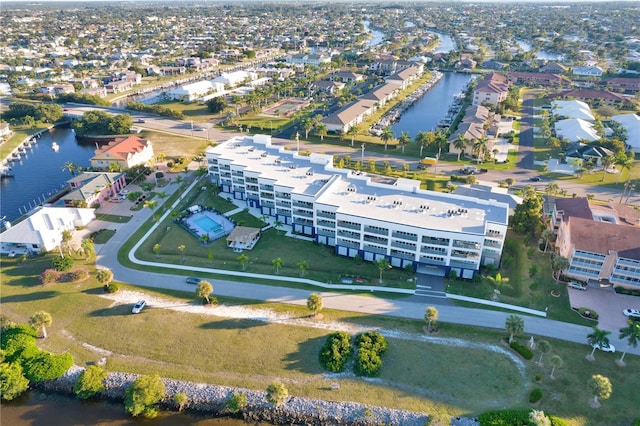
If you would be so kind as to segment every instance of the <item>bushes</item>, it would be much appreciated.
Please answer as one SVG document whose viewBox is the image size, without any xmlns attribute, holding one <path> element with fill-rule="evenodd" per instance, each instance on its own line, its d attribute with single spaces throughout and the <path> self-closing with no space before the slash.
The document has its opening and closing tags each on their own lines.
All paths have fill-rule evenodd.
<svg viewBox="0 0 640 426">
<path fill-rule="evenodd" d="M 247 406 L 248 402 L 247 397 L 244 393 L 238 392 L 233 392 L 230 398 L 226 401 L 225 405 L 229 412 L 235 414 L 242 410 Z"/>
<path fill-rule="evenodd" d="M 532 359 L 533 355 L 532 351 L 526 346 L 521 344 L 518 342 L 514 340 L 510 345 L 511 349 L 515 350 L 518 353 L 524 358 L 528 360 Z"/>
<path fill-rule="evenodd" d="M 507 410 L 489 411 L 481 414 L 478 418 L 478 420 L 481 426 L 504 426 L 521 425 L 532 426 L 534 425 L 529 418 L 529 413 L 532 411 L 528 409 L 522 409 L 520 410 Z M 547 415 L 550 421 L 552 426 L 567 426 L 567 423 L 562 419 L 552 415 Z"/>
<path fill-rule="evenodd" d="M 576 309 L 580 314 L 582 316 L 585 318 L 597 320 L 599 316 L 593 309 L 581 307 Z"/>
<path fill-rule="evenodd" d="M 30 380 L 36 382 L 58 378 L 64 374 L 73 364 L 73 357 L 70 353 L 54 354 L 44 351 L 40 351 L 36 356 L 27 360 L 23 364 L 25 376 Z"/>
<path fill-rule="evenodd" d="M 114 293 L 118 291 L 119 289 L 118 285 L 116 283 L 112 282 L 109 283 L 103 286 L 105 292 L 110 293 Z"/>
<path fill-rule="evenodd" d="M 529 398 L 529 402 L 533 404 L 537 403 L 542 398 L 543 392 L 541 388 L 534 388 L 530 393 Z"/>
<path fill-rule="evenodd" d="M 68 278 L 69 276 L 69 281 L 74 282 L 80 281 L 83 280 L 88 277 L 88 272 L 85 270 L 77 270 L 69 273 Z"/>
<path fill-rule="evenodd" d="M 46 269 L 45 271 L 40 274 L 40 281 L 43 285 L 50 284 L 57 282 L 60 278 L 61 276 L 60 272 L 55 269 Z"/>
<path fill-rule="evenodd" d="M 379 375 L 382 364 L 381 356 L 387 351 L 388 344 L 382 335 L 377 332 L 369 332 L 360 334 L 356 338 L 356 347 L 357 347 L 354 371 L 357 375 L 370 377 Z"/>
<path fill-rule="evenodd" d="M 615 291 L 620 294 L 636 296 L 640 296 L 640 290 L 634 289 L 628 289 L 620 287 L 615 287 Z M 637 422 L 639 422 L 638 426 L 640 426 L 640 420 Z M 634 426 L 636 426 L 635 423 Z"/>
<path fill-rule="evenodd" d="M 69 256 L 63 257 L 65 256 L 57 256 L 53 258 L 52 263 L 53 269 L 54 267 L 56 271 L 63 272 L 69 270 L 73 267 L 73 263 L 74 263 L 73 259 Z"/>
<path fill-rule="evenodd" d="M 352 354 L 351 337 L 348 333 L 339 331 L 329 335 L 325 343 L 322 347 L 319 356 L 320 362 L 324 368 L 332 372 L 339 372 L 343 371 L 346 364 L 349 360 Z"/>
<path fill-rule="evenodd" d="M 128 413 L 135 417 L 139 415 L 149 418 L 153 418 L 157 416 L 158 412 L 157 403 L 164 397 L 166 392 L 164 384 L 157 374 L 152 376 L 142 376 L 135 380 L 125 391 L 125 408 Z"/>
<path fill-rule="evenodd" d="M 87 399 L 104 390 L 104 380 L 107 376 L 107 372 L 97 366 L 93 365 L 85 369 L 74 385 L 73 390 L 76 395 L 81 399 Z"/>
</svg>

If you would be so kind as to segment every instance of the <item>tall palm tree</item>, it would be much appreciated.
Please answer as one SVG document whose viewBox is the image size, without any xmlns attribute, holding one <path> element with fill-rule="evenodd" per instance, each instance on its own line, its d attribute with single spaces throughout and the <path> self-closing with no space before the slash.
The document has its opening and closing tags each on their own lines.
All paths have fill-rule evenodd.
<svg viewBox="0 0 640 426">
<path fill-rule="evenodd" d="M 324 140 L 324 136 L 328 135 L 327 134 L 327 126 L 323 123 L 318 123 L 316 124 L 315 124 L 314 128 L 317 135 L 320 136 L 322 142 Z"/>
<path fill-rule="evenodd" d="M 428 145 L 428 141 L 427 132 L 421 131 L 419 132 L 418 132 L 414 139 L 415 143 L 419 145 L 420 149 L 420 157 L 422 157 L 424 147 Z"/>
<path fill-rule="evenodd" d="M 620 169 L 616 183 L 619 183 L 621 179 L 624 170 L 631 170 L 634 164 L 633 159 L 628 158 L 625 154 L 624 158 L 621 154 L 620 156 L 616 161 L 615 163 Z"/>
<path fill-rule="evenodd" d="M 607 336 L 612 333 L 605 330 L 599 329 L 596 325 L 593 328 L 593 333 L 587 334 L 587 341 L 592 347 L 592 351 L 590 355 L 591 358 L 594 358 L 594 354 L 597 347 L 603 347 L 609 345 L 609 340 Z"/>
<path fill-rule="evenodd" d="M 620 329 L 619 339 L 627 339 L 627 347 L 618 362 L 622 364 L 625 355 L 630 347 L 637 347 L 640 340 L 640 323 L 629 319 L 628 326 Z"/>
<path fill-rule="evenodd" d="M 391 130 L 390 126 L 387 126 L 383 128 L 383 132 L 381 136 L 381 138 L 384 143 L 384 149 L 386 152 L 388 144 L 388 143 L 394 139 L 394 135 L 392 130 Z"/>
<path fill-rule="evenodd" d="M 558 355 L 554 355 L 552 356 L 551 356 L 549 361 L 552 365 L 552 369 L 550 374 L 550 378 L 554 379 L 554 373 L 556 369 L 562 367 L 563 363 L 563 362 L 562 358 Z"/>
<path fill-rule="evenodd" d="M 605 181 L 604 180 L 606 176 L 607 170 L 610 166 L 614 164 L 616 160 L 614 156 L 612 155 L 607 155 L 601 159 L 601 161 L 603 169 L 603 173 L 601 181 Z"/>
<path fill-rule="evenodd" d="M 551 229 L 546 229 L 542 232 L 541 236 L 542 238 L 545 242 L 544 252 L 546 253 L 550 240 L 552 239 L 555 234 Z"/>
<path fill-rule="evenodd" d="M 281 258 L 279 257 L 276 258 L 272 260 L 272 265 L 273 265 L 275 269 L 275 273 L 278 274 L 283 264 L 283 262 Z"/>
<path fill-rule="evenodd" d="M 484 158 L 484 157 L 488 151 L 488 138 L 484 137 L 479 137 L 481 138 L 476 138 L 473 147 L 473 151 L 475 155 L 476 153 L 478 163 L 480 163 Z"/>
<path fill-rule="evenodd" d="M 41 329 L 43 338 L 47 339 L 47 334 L 46 327 L 52 325 L 52 319 L 51 315 L 47 312 L 43 311 L 38 311 L 32 315 L 29 319 L 29 324 L 37 331 Z"/>
<path fill-rule="evenodd" d="M 406 144 L 407 145 L 411 142 L 411 138 L 410 137 L 406 131 L 403 131 L 398 141 L 401 147 L 402 151 L 403 154 L 404 152 Z"/>
<path fill-rule="evenodd" d="M 243 271 L 247 270 L 246 269 L 247 264 L 249 260 L 249 258 L 248 256 L 244 254 L 240 254 L 237 258 L 237 259 L 241 265 Z"/>
<path fill-rule="evenodd" d="M 453 142 L 453 146 L 459 151 L 457 155 L 457 161 L 460 161 L 460 157 L 467 145 L 467 140 L 461 132 Z"/>
<path fill-rule="evenodd" d="M 378 267 L 379 273 L 379 282 L 382 283 L 383 281 L 383 272 L 388 269 L 391 269 L 391 266 L 387 258 L 381 258 L 375 262 L 377 269 Z"/>
<path fill-rule="evenodd" d="M 509 345 L 513 340 L 514 336 L 521 334 L 524 330 L 524 320 L 519 316 L 512 314 L 506 319 L 505 324 L 505 329 L 508 334 L 509 332 Z"/>
<path fill-rule="evenodd" d="M 354 146 L 354 142 L 355 136 L 358 132 L 357 126 L 351 126 L 347 132 L 351 137 L 351 144 L 352 148 Z"/>
<path fill-rule="evenodd" d="M 313 121 L 308 117 L 306 117 L 302 119 L 300 123 L 304 129 L 305 131 L 305 139 L 308 139 L 308 135 L 311 130 L 313 127 Z"/>
<path fill-rule="evenodd" d="M 77 167 L 73 162 L 67 161 L 69 162 L 65 162 L 62 168 L 62 171 L 69 171 L 73 177 L 75 174 Z"/>
<path fill-rule="evenodd" d="M 436 132 L 435 131 L 433 143 L 438 152 L 437 157 L 440 160 L 442 148 L 443 149 L 448 146 L 448 140 L 444 131 L 440 130 Z"/>
</svg>

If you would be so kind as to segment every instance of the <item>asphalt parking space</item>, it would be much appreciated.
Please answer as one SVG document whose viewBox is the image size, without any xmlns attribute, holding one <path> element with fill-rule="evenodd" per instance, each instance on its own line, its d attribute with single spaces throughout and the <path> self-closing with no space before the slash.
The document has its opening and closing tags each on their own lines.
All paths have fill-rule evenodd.
<svg viewBox="0 0 640 426">
<path fill-rule="evenodd" d="M 577 308 L 582 307 L 592 309 L 599 315 L 598 328 L 610 331 L 617 336 L 617 334 L 620 328 L 626 327 L 628 318 L 623 314 L 623 310 L 629 308 L 640 309 L 640 297 L 618 294 L 611 287 L 603 288 L 597 288 L 589 286 L 586 291 L 568 288 L 571 307 Z"/>
</svg>

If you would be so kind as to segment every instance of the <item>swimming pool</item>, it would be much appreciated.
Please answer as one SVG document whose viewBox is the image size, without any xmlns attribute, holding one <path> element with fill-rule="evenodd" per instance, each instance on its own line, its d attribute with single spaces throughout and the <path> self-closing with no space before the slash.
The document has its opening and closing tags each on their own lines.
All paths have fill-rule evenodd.
<svg viewBox="0 0 640 426">
<path fill-rule="evenodd" d="M 206 233 L 215 233 L 219 232 L 223 227 L 218 223 L 208 216 L 202 216 L 192 221 Z"/>
</svg>

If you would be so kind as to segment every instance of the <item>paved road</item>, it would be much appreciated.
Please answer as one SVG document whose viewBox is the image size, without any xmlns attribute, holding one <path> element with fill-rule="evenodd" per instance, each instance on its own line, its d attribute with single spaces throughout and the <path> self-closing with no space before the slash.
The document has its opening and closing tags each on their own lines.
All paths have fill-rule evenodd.
<svg viewBox="0 0 640 426">
<path fill-rule="evenodd" d="M 349 295 L 321 291 L 325 308 L 377 315 L 383 315 L 422 320 L 427 305 L 437 305 L 440 321 L 499 329 L 503 329 L 508 313 L 438 304 L 437 299 L 426 299 L 415 296 L 392 300 L 372 296 Z M 97 266 L 111 269 L 116 280 L 138 286 L 178 290 L 193 292 L 195 286 L 186 284 L 184 276 L 178 275 L 153 273 L 126 268 L 117 261 L 117 252 L 122 245 L 152 214 L 150 209 L 141 209 L 127 224 L 93 223 L 98 229 L 105 227 L 117 230 L 115 234 L 105 245 L 97 246 Z M 216 279 L 214 283 L 215 293 L 218 295 L 299 305 L 305 305 L 311 291 L 249 283 Z M 565 323 L 538 317 L 525 316 L 525 335 L 545 336 L 578 343 L 585 343 L 587 334 L 592 330 L 588 327 Z M 223 272 L 205 268 L 197 268 L 181 265 L 166 265 L 174 269 L 189 271 L 190 274 Z M 610 342 L 619 348 L 624 349 L 627 345 L 617 339 L 618 330 L 612 330 Z M 173 183 L 164 188 L 167 193 L 173 193 L 180 185 Z M 640 347 L 632 348 L 629 352 L 640 356 Z M 585 345 L 585 354 L 590 350 Z"/>
<path fill-rule="evenodd" d="M 523 104 L 523 113 L 521 123 L 518 156 L 518 161 L 517 165 L 519 169 L 526 169 L 533 170 L 534 168 L 534 115 L 533 101 L 534 97 L 531 93 L 527 92 L 524 97 Z"/>
</svg>

